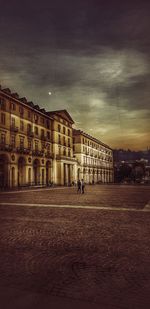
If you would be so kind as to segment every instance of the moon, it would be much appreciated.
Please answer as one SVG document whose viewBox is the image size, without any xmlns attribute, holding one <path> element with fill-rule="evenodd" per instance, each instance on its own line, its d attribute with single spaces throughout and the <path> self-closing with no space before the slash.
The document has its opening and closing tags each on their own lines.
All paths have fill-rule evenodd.
<svg viewBox="0 0 150 309">
<path fill-rule="evenodd" d="M 47 93 L 50 95 L 53 93 L 49 92 Z"/>
</svg>

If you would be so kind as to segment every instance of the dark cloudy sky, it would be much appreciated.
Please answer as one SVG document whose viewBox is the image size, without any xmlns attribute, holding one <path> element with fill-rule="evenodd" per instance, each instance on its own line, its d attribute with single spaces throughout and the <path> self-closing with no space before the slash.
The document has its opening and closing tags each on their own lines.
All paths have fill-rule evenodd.
<svg viewBox="0 0 150 309">
<path fill-rule="evenodd" d="M 135 149 L 146 149 L 150 144 L 150 37 L 150 0 L 131 1 L 74 0 L 0 0 L 0 82 L 3 87 L 9 87 L 23 96 L 48 110 L 67 109 L 78 127 L 113 147 L 121 147 Z M 47 95 L 50 90 L 52 95 Z"/>
</svg>

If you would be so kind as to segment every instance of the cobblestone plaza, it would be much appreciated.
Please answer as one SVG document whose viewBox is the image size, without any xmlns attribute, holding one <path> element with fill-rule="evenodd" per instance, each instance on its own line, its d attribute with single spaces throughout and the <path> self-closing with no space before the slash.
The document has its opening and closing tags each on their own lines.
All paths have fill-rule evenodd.
<svg viewBox="0 0 150 309">
<path fill-rule="evenodd" d="M 150 282 L 150 265 L 149 261 L 150 249 L 150 227 L 149 223 L 150 215 L 149 207 L 150 194 L 149 187 L 143 186 L 92 185 L 86 187 L 86 194 L 77 194 L 76 188 L 55 188 L 35 190 L 25 190 L 0 194 L 0 275 L 1 308 L 39 308 L 88 308 L 101 308 L 105 309 L 115 308 L 138 309 L 150 307 L 150 298 L 149 294 Z"/>
</svg>

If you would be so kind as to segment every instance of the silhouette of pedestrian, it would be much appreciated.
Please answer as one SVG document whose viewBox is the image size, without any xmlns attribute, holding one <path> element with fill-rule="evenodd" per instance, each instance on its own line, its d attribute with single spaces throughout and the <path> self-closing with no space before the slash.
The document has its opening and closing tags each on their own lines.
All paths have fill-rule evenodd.
<svg viewBox="0 0 150 309">
<path fill-rule="evenodd" d="M 81 193 L 84 194 L 84 192 L 85 184 L 83 178 L 81 181 Z"/>
<path fill-rule="evenodd" d="M 77 182 L 77 193 L 81 193 L 81 181 L 79 179 Z"/>
</svg>

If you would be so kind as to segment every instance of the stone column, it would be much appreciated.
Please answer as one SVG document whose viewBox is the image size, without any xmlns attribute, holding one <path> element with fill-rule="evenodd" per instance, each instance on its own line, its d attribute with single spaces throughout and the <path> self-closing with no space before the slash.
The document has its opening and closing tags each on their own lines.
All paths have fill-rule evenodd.
<svg viewBox="0 0 150 309">
<path fill-rule="evenodd" d="M 68 164 L 65 164 L 65 185 L 68 185 Z"/>
<path fill-rule="evenodd" d="M 61 177 L 60 181 L 61 183 L 59 184 L 64 185 L 64 177 L 65 169 L 65 165 L 62 161 L 61 164 L 61 174 L 60 172 Z"/>
<path fill-rule="evenodd" d="M 104 183 L 104 170 L 102 170 L 102 183 Z"/>
<path fill-rule="evenodd" d="M 73 172 L 73 165 L 71 164 L 69 165 L 70 173 L 70 183 L 71 185 L 74 180 L 74 179 L 73 175 L 74 177 Z"/>
</svg>

